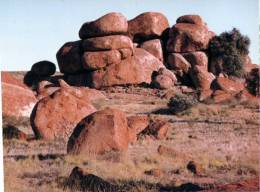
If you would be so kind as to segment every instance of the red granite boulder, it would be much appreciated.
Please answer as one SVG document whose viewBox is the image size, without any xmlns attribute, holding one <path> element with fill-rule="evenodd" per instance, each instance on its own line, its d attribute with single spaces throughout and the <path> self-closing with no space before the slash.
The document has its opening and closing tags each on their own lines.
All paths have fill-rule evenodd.
<svg viewBox="0 0 260 192">
<path fill-rule="evenodd" d="M 143 49 L 136 48 L 132 57 L 122 60 L 120 64 L 108 66 L 105 70 L 97 70 L 92 73 L 92 87 L 96 88 L 107 87 L 107 86 L 120 85 L 137 84 L 146 83 L 150 84 L 152 79 L 152 73 L 159 70 L 160 68 L 164 68 L 164 65 L 155 57 L 148 52 Z"/>
<path fill-rule="evenodd" d="M 132 38 L 134 42 L 140 42 L 151 39 L 158 38 L 162 35 L 165 30 L 169 27 L 169 24 L 167 19 L 163 14 L 155 12 L 147 12 L 139 15 L 133 19 L 129 21 L 128 22 L 128 33 L 131 38 Z"/>
<path fill-rule="evenodd" d="M 68 85 L 64 82 L 60 82 L 61 88 L 49 96 L 44 98 L 38 102 L 33 111 L 31 115 L 31 124 L 34 132 L 37 138 L 48 139 L 46 140 L 62 139 L 67 140 L 71 134 L 74 128 L 81 119 L 90 114 L 96 111 L 95 107 L 91 103 L 81 91 L 73 88 Z"/>
<path fill-rule="evenodd" d="M 199 25 L 186 23 L 177 23 L 177 24 L 173 26 L 170 30 L 169 34 L 170 38 L 168 40 L 167 44 L 167 48 L 168 52 L 175 52 L 179 53 L 190 52 L 205 50 L 209 47 L 208 46 L 210 40 L 214 35 L 212 32 L 208 31 L 207 27 Z"/>
<path fill-rule="evenodd" d="M 82 39 L 84 39 L 92 37 L 105 36 L 109 35 L 122 34 L 126 34 L 128 29 L 128 25 L 127 20 L 121 13 L 112 12 L 105 15 L 96 20 L 91 22 L 87 22 L 83 24 L 79 32 L 79 37 Z"/>
<path fill-rule="evenodd" d="M 133 45 L 132 41 L 128 36 L 120 35 L 109 35 L 111 36 L 98 37 L 94 37 L 86 39 L 83 42 L 83 47 L 84 51 L 102 51 L 109 50 L 122 49 L 126 48 L 129 49 L 133 49 Z"/>
<path fill-rule="evenodd" d="M 162 62 L 163 62 L 163 53 L 161 41 L 158 39 L 153 39 L 155 40 L 151 40 L 143 42 L 139 47 L 144 49 L 153 55 L 157 58 Z"/>
<path fill-rule="evenodd" d="M 67 149 L 68 153 L 77 155 L 79 154 L 83 155 L 96 154 L 100 154 L 111 151 L 119 151 L 126 150 L 128 147 L 129 137 L 127 119 L 125 114 L 121 111 L 116 109 L 107 108 L 96 112 L 86 117 L 79 122 L 75 128 L 68 142 Z"/>
<path fill-rule="evenodd" d="M 55 64 L 49 61 L 41 61 L 36 63 L 31 67 L 31 71 L 38 76 L 49 76 L 53 75 L 56 71 L 56 67 Z"/>
<path fill-rule="evenodd" d="M 205 24 L 202 18 L 198 15 L 182 15 L 184 16 L 179 17 L 176 22 L 177 23 L 185 23 L 194 24 L 202 26 L 206 25 Z"/>
<path fill-rule="evenodd" d="M 69 42 L 64 44 L 59 50 L 56 55 L 60 71 L 60 72 L 65 73 L 71 74 L 79 72 L 83 70 L 82 64 L 81 61 L 82 54 L 81 41 L 76 41 L 74 42 Z"/>
</svg>

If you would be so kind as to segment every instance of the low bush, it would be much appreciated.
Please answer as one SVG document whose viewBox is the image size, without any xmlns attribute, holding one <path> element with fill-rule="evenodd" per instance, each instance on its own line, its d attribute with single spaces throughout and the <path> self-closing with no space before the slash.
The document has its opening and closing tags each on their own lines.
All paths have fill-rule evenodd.
<svg viewBox="0 0 260 192">
<path fill-rule="evenodd" d="M 184 111 L 190 108 L 197 103 L 197 101 L 193 96 L 182 94 L 178 94 L 176 95 L 170 99 L 169 104 L 168 102 L 168 107 L 169 107 L 171 112 L 174 114 L 176 114 Z"/>
</svg>

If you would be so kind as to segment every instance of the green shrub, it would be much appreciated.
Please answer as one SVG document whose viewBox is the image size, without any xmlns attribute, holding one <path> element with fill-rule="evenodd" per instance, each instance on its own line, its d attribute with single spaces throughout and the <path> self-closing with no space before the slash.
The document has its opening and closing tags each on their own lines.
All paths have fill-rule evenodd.
<svg viewBox="0 0 260 192">
<path fill-rule="evenodd" d="M 215 73 L 219 74 L 220 73 L 226 73 L 224 74 L 240 77 L 244 74 L 244 65 L 245 57 L 249 52 L 250 39 L 246 36 L 242 35 L 238 29 L 234 28 L 232 31 L 223 33 L 218 36 L 216 36 L 210 41 L 209 46 L 209 51 L 211 63 L 211 65 L 214 65 L 218 60 L 218 63 L 222 63 L 222 64 L 221 68 L 216 69 Z M 215 67 L 217 66 L 212 66 Z"/>
<path fill-rule="evenodd" d="M 190 108 L 195 104 L 197 103 L 197 101 L 193 96 L 182 94 L 176 94 L 175 96 L 171 98 L 168 104 L 168 106 L 173 114 L 176 114 L 184 111 Z"/>
</svg>

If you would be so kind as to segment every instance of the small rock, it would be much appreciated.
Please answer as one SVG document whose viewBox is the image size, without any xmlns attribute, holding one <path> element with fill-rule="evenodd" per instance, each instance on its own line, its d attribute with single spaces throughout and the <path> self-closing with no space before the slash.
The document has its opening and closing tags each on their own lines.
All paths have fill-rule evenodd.
<svg viewBox="0 0 260 192">
<path fill-rule="evenodd" d="M 191 172 L 197 175 L 199 175 L 203 174 L 204 171 L 202 165 L 193 161 L 190 161 L 187 165 L 187 169 Z"/>
</svg>

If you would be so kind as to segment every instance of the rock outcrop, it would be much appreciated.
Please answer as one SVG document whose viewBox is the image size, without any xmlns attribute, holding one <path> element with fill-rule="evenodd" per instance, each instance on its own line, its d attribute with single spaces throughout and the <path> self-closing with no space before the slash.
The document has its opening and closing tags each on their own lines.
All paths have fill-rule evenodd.
<svg viewBox="0 0 260 192">
<path fill-rule="evenodd" d="M 4 116 L 23 117 L 29 117 L 34 106 L 37 101 L 37 100 L 33 92 L 28 88 L 21 82 L 9 73 L 3 73 L 2 71 L 2 80 L 1 84 L 2 88 L 2 112 Z"/>
</svg>

